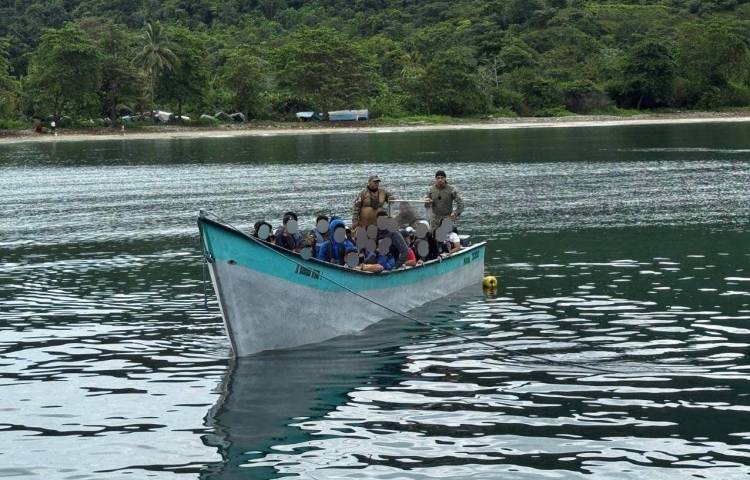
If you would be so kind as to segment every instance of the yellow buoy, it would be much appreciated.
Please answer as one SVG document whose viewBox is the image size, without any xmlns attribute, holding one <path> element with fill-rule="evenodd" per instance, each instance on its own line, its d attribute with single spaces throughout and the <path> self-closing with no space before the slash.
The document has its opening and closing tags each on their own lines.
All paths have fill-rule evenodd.
<svg viewBox="0 0 750 480">
<path fill-rule="evenodd" d="M 498 283 L 496 277 L 489 275 L 488 275 L 483 278 L 483 288 L 486 289 L 491 289 L 493 290 L 497 288 Z"/>
</svg>

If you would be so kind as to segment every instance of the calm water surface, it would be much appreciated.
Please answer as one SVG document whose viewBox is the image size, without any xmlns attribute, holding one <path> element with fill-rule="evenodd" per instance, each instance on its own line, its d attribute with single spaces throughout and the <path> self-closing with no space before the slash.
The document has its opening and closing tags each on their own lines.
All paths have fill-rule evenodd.
<svg viewBox="0 0 750 480">
<path fill-rule="evenodd" d="M 0 415 L 0 477 L 54 479 L 145 478 L 243 479 L 288 476 L 321 479 L 344 478 L 744 478 L 750 474 L 750 243 L 750 124 L 365 134 L 251 138 L 0 145 Z M 461 229 L 488 243 L 487 270 L 500 278 L 501 288 L 492 296 L 473 288 L 412 313 L 441 327 L 438 331 L 394 317 L 358 334 L 317 345 L 233 360 L 210 285 L 205 309 L 202 264 L 198 253 L 195 220 L 199 208 L 209 209 L 242 229 L 265 217 L 277 224 L 284 210 L 295 209 L 308 228 L 317 212 L 348 214 L 351 202 L 369 172 L 377 172 L 400 197 L 419 197 L 439 166 L 468 198 Z M 444 333 L 454 330 L 469 340 Z"/>
</svg>

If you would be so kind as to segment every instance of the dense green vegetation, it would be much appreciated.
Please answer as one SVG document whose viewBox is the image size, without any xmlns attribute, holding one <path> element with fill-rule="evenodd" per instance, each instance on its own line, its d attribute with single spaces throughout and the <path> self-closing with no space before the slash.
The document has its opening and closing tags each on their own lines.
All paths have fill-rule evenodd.
<svg viewBox="0 0 750 480">
<path fill-rule="evenodd" d="M 0 11 L 0 125 L 15 125 L 19 121 L 56 115 L 78 119 L 115 117 L 128 110 L 164 109 L 192 116 L 219 111 L 242 112 L 249 118 L 282 120 L 293 118 L 294 111 L 369 108 L 372 116 L 399 117 L 410 115 L 553 115 L 652 108 L 715 109 L 750 105 L 750 0 L 663 0 L 654 2 L 574 0 L 156 0 L 17 0 Z"/>
</svg>

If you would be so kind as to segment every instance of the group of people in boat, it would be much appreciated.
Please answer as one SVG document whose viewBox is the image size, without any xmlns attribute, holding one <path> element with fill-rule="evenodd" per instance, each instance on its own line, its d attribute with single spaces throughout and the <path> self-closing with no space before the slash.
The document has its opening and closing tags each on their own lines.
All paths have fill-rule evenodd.
<svg viewBox="0 0 750 480">
<path fill-rule="evenodd" d="M 313 257 L 319 260 L 374 273 L 396 269 L 413 267 L 458 251 L 469 243 L 458 235 L 455 220 L 462 214 L 464 207 L 463 199 L 458 189 L 448 184 L 445 172 L 439 169 L 435 175 L 435 181 L 428 191 L 424 200 L 425 206 L 430 208 L 430 221 L 420 220 L 406 208 L 401 208 L 397 218 L 391 218 L 384 206 L 396 200 L 393 194 L 380 185 L 379 175 L 371 175 L 366 186 L 355 199 L 353 206 L 351 228 L 347 227 L 342 217 L 321 215 L 316 218 L 315 228 L 306 233 L 298 231 L 298 215 L 293 212 L 284 213 L 282 225 L 274 231 L 269 223 L 262 221 L 256 223 L 253 235 L 283 248 L 300 253 L 305 257 Z"/>
</svg>

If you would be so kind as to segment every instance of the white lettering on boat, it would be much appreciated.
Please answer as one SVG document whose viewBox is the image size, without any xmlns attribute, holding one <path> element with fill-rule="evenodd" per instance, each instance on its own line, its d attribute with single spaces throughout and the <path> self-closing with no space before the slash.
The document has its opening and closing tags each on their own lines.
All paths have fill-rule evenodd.
<svg viewBox="0 0 750 480">
<path fill-rule="evenodd" d="M 312 269 L 299 265 L 297 265 L 296 269 L 296 273 L 302 275 L 309 277 L 313 279 L 318 280 L 320 277 L 320 273 L 318 270 Z"/>
</svg>

